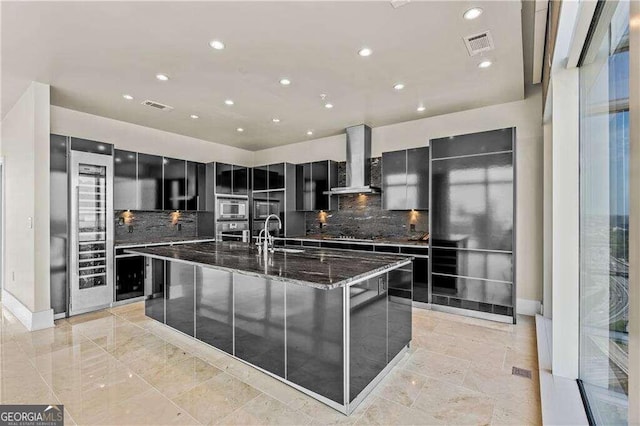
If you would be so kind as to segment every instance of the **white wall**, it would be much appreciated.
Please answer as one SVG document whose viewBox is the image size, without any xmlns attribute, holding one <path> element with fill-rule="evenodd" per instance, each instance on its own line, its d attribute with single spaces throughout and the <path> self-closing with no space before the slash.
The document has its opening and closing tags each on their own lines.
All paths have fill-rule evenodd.
<svg viewBox="0 0 640 426">
<path fill-rule="evenodd" d="M 18 309 L 26 309 L 33 314 L 50 311 L 49 284 L 50 269 L 49 262 L 49 86 L 41 83 L 32 83 L 16 104 L 8 113 L 2 121 L 2 144 L 5 168 L 5 252 L 4 289 L 23 306 Z"/>
<path fill-rule="evenodd" d="M 194 161 L 205 162 L 218 161 L 248 166 L 253 165 L 253 152 L 229 146 L 151 128 L 51 105 L 51 133 L 82 138 L 114 144 L 116 148 Z"/>
<path fill-rule="evenodd" d="M 540 89 L 536 87 L 527 99 L 519 101 L 374 128 L 372 130 L 372 156 L 380 156 L 382 152 L 428 145 L 429 139 L 516 126 L 517 212 L 517 263 L 516 268 L 517 298 L 540 302 L 542 298 L 542 273 L 543 161 L 542 102 Z M 345 135 L 327 137 L 255 152 L 254 161 L 256 165 L 284 161 L 297 163 L 325 159 L 344 161 L 346 157 L 346 146 Z"/>
</svg>

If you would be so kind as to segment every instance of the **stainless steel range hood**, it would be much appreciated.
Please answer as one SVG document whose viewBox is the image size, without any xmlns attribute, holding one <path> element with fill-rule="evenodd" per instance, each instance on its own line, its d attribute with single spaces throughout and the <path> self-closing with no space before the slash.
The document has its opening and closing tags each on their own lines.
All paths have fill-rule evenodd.
<svg viewBox="0 0 640 426">
<path fill-rule="evenodd" d="M 347 140 L 346 182 L 346 187 L 334 187 L 329 191 L 325 191 L 324 194 L 333 195 L 365 194 L 376 193 L 380 193 L 380 188 L 371 186 L 370 184 L 371 178 L 371 128 L 363 124 L 359 125 L 346 128 Z"/>
</svg>

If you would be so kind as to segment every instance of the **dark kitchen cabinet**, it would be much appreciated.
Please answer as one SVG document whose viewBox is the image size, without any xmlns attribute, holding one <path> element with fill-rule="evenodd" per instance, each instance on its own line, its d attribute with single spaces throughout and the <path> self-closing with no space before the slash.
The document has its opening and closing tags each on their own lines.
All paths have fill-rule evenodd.
<svg viewBox="0 0 640 426">
<path fill-rule="evenodd" d="M 137 194 L 138 200 L 136 208 L 140 210 L 163 210 L 163 157 L 160 156 L 138 153 L 138 160 L 137 174 L 138 180 L 138 189 Z"/>
<path fill-rule="evenodd" d="M 249 169 L 246 167 L 233 165 L 232 168 L 232 193 L 238 195 L 248 195 L 249 173 Z"/>
<path fill-rule="evenodd" d="M 248 195 L 249 183 L 249 169 L 246 167 L 217 162 L 216 165 L 216 194 Z"/>
<path fill-rule="evenodd" d="M 178 262 L 172 262 L 166 261 L 166 268 L 165 305 L 166 317 L 166 324 L 188 335 L 193 337 L 195 333 L 195 323 L 194 319 L 195 313 L 195 266 Z"/>
<path fill-rule="evenodd" d="M 382 153 L 382 178 L 383 194 L 382 199 L 383 209 L 390 210 L 429 210 L 429 147 L 419 148 Z"/>
<path fill-rule="evenodd" d="M 128 210 L 137 208 L 137 153 L 129 151 L 119 150 L 114 150 L 114 178 L 113 201 L 115 210 Z"/>
<path fill-rule="evenodd" d="M 200 340 L 228 353 L 233 354 L 233 279 L 231 272 L 202 267 L 197 267 L 196 272 L 196 324 L 195 337 Z"/>
<path fill-rule="evenodd" d="M 186 210 L 186 201 L 186 161 L 182 160 L 164 157 L 163 195 L 164 202 L 163 207 L 164 210 Z"/>
<path fill-rule="evenodd" d="M 278 164 L 265 165 L 252 168 L 252 188 L 254 191 L 273 190 L 281 190 L 285 188 L 285 163 L 276 163 Z"/>
<path fill-rule="evenodd" d="M 144 256 L 128 256 L 126 257 L 116 258 L 115 285 L 116 289 L 116 301 L 126 300 L 132 298 L 144 296 L 145 282 L 145 269 L 146 265 Z"/>
<path fill-rule="evenodd" d="M 324 192 L 337 185 L 337 164 L 333 161 L 321 161 L 317 162 L 300 164 L 296 166 L 296 211 L 330 210 L 337 208 L 337 201 L 334 196 L 326 195 Z"/>
<path fill-rule="evenodd" d="M 217 162 L 216 165 L 216 193 L 221 194 L 232 194 L 232 179 L 233 165 L 229 164 Z"/>
<path fill-rule="evenodd" d="M 207 186 L 206 181 L 206 164 L 187 161 L 186 166 L 186 210 L 205 210 L 205 206 L 206 190 Z"/>
<path fill-rule="evenodd" d="M 165 261 L 158 259 L 149 259 L 149 268 L 147 276 L 151 279 L 148 297 L 145 301 L 145 315 L 158 321 L 165 324 Z"/>
<path fill-rule="evenodd" d="M 268 185 L 267 181 L 268 171 L 269 166 L 265 165 L 264 166 L 260 166 L 252 168 L 252 189 L 255 191 L 260 191 L 268 189 Z"/>
</svg>

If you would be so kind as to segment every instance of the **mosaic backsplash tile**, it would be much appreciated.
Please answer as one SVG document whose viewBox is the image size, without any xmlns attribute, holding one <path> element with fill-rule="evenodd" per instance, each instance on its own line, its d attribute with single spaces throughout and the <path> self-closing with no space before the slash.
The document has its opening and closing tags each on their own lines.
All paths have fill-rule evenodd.
<svg viewBox="0 0 640 426">
<path fill-rule="evenodd" d="M 170 237 L 198 237 L 198 217 L 199 213 L 195 212 L 157 211 L 132 211 L 114 210 L 115 227 L 114 238 L 117 241 L 131 241 L 146 238 L 152 239 Z"/>
</svg>

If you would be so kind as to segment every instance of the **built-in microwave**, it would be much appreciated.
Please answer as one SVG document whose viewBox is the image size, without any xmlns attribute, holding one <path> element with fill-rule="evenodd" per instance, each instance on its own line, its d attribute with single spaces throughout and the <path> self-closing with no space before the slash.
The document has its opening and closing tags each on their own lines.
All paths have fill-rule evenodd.
<svg viewBox="0 0 640 426">
<path fill-rule="evenodd" d="M 279 216 L 281 211 L 280 208 L 280 200 L 253 199 L 253 220 L 265 220 L 269 215 L 274 214 Z"/>
<path fill-rule="evenodd" d="M 218 197 L 216 205 L 216 216 L 218 220 L 225 220 L 244 221 L 248 220 L 248 198 L 222 197 Z"/>
</svg>

